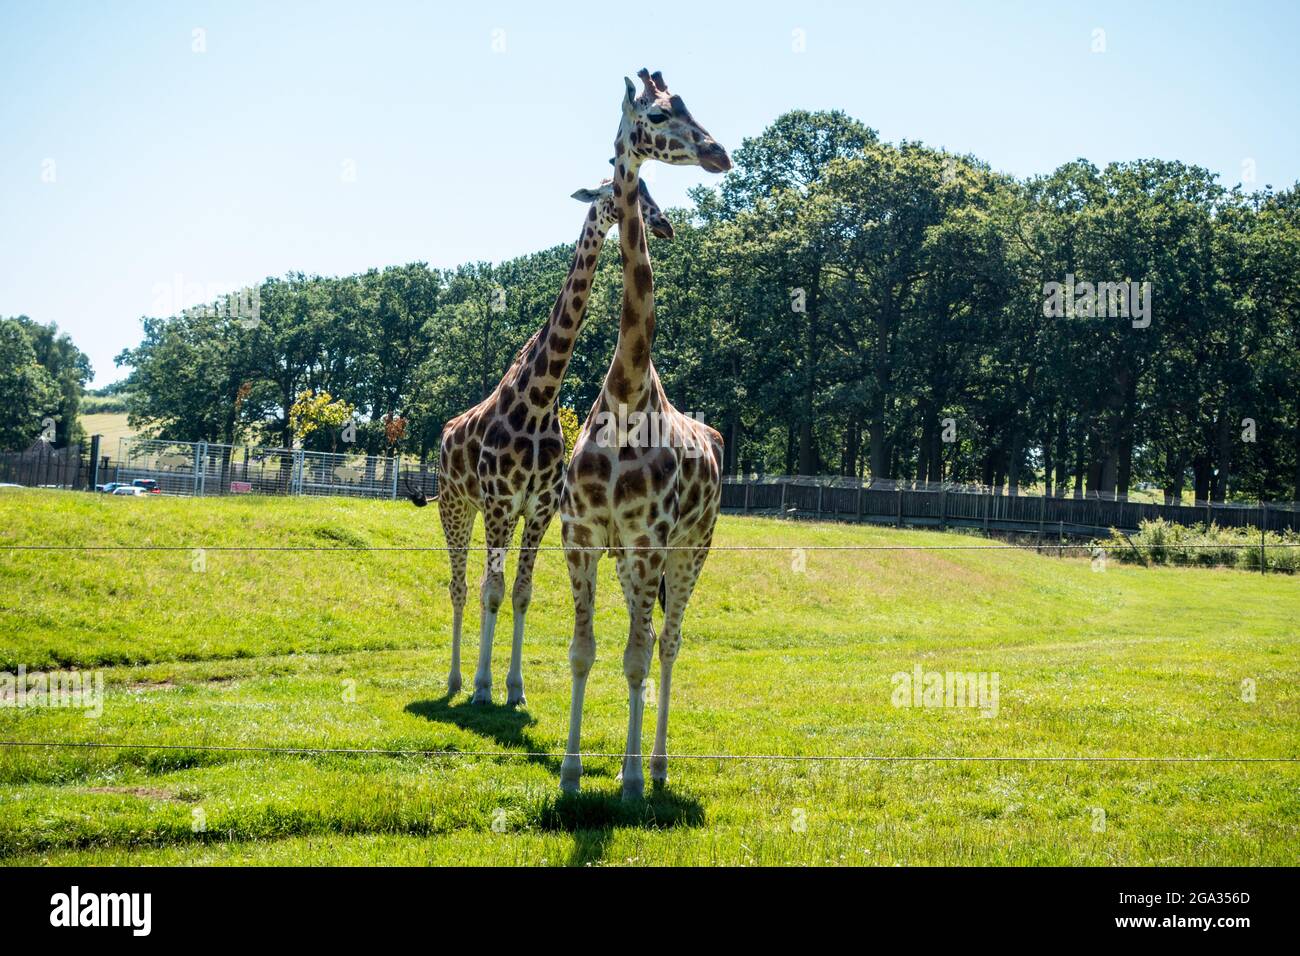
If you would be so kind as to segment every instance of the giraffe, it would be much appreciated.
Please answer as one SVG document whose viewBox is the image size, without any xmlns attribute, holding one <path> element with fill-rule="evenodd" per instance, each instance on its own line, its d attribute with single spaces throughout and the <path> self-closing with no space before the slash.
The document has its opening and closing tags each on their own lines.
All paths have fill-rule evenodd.
<svg viewBox="0 0 1300 956">
<path fill-rule="evenodd" d="M 531 600 L 536 550 L 558 506 L 564 474 L 564 437 L 556 413 L 560 387 L 585 317 L 591 282 L 598 256 L 616 213 L 612 181 L 606 180 L 598 188 L 577 190 L 572 197 L 589 204 L 569 272 L 547 321 L 524 345 L 494 391 L 479 404 L 446 423 L 441 437 L 438 510 L 451 564 L 450 594 L 453 608 L 451 663 L 447 684 L 449 698 L 461 690 L 460 649 L 464 605 L 467 597 L 466 564 L 475 511 L 483 512 L 488 557 L 480 589 L 481 620 L 479 658 L 474 680 L 473 703 L 491 703 L 491 656 L 497 613 L 504 596 L 504 559 L 519 519 L 524 523 L 513 593 L 513 637 L 507 682 L 507 706 L 526 704 L 521 661 L 526 612 Z M 671 239 L 674 229 L 643 185 L 639 191 L 638 215 L 643 214 L 654 236 Z M 409 496 L 418 506 L 427 503 L 416 491 Z"/>
<path fill-rule="evenodd" d="M 691 117 L 680 97 L 669 94 L 660 73 L 638 72 L 645 88 L 638 98 L 631 80 L 625 78 L 626 90 L 616 143 L 614 183 L 623 267 L 623 306 L 616 349 L 601 392 L 575 444 L 561 499 L 562 533 L 575 607 L 574 633 L 570 649 L 572 685 L 569 737 L 561 768 L 561 789 L 575 793 L 581 783 L 580 730 L 586 682 L 596 654 L 593 620 L 597 565 L 604 550 L 614 556 L 630 620 L 623 665 L 629 693 L 629 718 L 622 778 L 623 798 L 636 800 L 644 794 L 641 742 L 645 686 L 655 642 L 652 612 L 657 595 L 664 609 L 655 738 L 650 765 L 652 783 L 661 787 L 667 780 L 666 738 L 672 671 L 680 646 L 683 614 L 708 553 L 720 503 L 722 438 L 716 431 L 673 407 L 664 393 L 650 356 L 655 323 L 653 279 L 641 214 L 635 201 L 642 162 L 652 159 L 678 165 L 697 165 L 715 174 L 732 168 L 727 152 Z"/>
</svg>

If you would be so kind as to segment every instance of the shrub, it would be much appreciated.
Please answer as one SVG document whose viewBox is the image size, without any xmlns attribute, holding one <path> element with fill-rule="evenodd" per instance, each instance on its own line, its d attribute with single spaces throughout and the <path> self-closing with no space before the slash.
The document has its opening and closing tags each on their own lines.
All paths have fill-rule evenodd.
<svg viewBox="0 0 1300 956">
<path fill-rule="evenodd" d="M 1231 528 L 1202 523 L 1186 526 L 1156 519 L 1141 522 L 1137 532 L 1128 536 L 1112 528 L 1108 538 L 1093 543 L 1106 549 L 1116 559 L 1125 563 L 1145 562 L 1151 565 L 1192 565 L 1206 567 L 1230 567 L 1259 572 L 1261 564 L 1260 532 L 1256 527 Z M 1265 535 L 1262 553 L 1270 572 L 1295 573 L 1300 570 L 1300 534 L 1290 531 L 1279 533 L 1269 531 Z"/>
</svg>

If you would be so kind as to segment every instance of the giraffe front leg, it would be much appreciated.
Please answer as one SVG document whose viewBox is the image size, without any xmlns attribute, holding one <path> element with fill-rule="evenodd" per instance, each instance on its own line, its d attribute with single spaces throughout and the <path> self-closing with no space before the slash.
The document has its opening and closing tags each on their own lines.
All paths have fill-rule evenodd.
<svg viewBox="0 0 1300 956">
<path fill-rule="evenodd" d="M 487 545 L 487 558 L 481 586 L 481 623 L 478 664 L 475 675 L 472 704 L 490 704 L 492 699 L 491 659 L 497 617 L 505 592 L 505 560 L 513 527 L 513 519 L 506 518 L 499 512 L 493 515 L 490 509 L 485 509 L 485 537 Z"/>
<path fill-rule="evenodd" d="M 669 656 L 665 654 L 663 641 L 667 639 L 667 631 L 661 638 L 660 670 L 655 740 L 650 761 L 650 772 L 652 784 L 656 789 L 661 788 L 667 784 L 667 765 L 666 744 L 672 670 L 676 654 Z"/>
<path fill-rule="evenodd" d="M 655 739 L 650 762 L 651 781 L 656 788 L 667 784 L 667 731 L 673 667 L 681 646 L 681 627 L 685 609 L 694 589 L 708 549 L 695 549 L 691 551 L 673 551 L 668 555 L 664 580 L 664 623 L 659 645 L 660 663 L 660 679 Z"/>
<path fill-rule="evenodd" d="M 594 622 L 596 574 L 601 552 L 585 548 L 595 537 L 589 532 L 579 536 L 585 544 L 576 546 L 568 526 L 565 530 L 566 562 L 569 573 L 575 611 L 573 638 L 569 650 L 572 680 L 570 722 L 565 755 L 561 763 L 560 784 L 562 792 L 573 793 L 579 792 L 582 773 L 581 750 L 581 726 L 586 684 L 596 653 Z"/>
</svg>

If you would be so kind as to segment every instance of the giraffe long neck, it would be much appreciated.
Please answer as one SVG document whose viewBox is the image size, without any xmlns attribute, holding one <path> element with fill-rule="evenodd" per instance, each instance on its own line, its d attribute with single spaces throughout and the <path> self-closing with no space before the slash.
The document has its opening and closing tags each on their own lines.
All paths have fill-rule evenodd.
<svg viewBox="0 0 1300 956">
<path fill-rule="evenodd" d="M 658 391 L 650 354 L 655 325 L 655 304 L 652 272 L 639 199 L 639 159 L 628 150 L 616 148 L 615 199 L 618 215 L 623 275 L 623 303 L 615 354 L 605 380 L 604 395 L 607 404 L 612 410 L 625 403 L 629 410 L 641 410 L 654 402 Z"/>
<path fill-rule="evenodd" d="M 610 226 L 599 219 L 593 206 L 584 222 L 569 271 L 548 319 L 521 351 L 514 375 L 510 377 L 535 411 L 548 412 L 558 399 L 561 384 L 573 354 L 575 342 L 585 320 L 597 260 Z M 527 374 L 526 386 L 520 386 L 525 370 Z"/>
</svg>

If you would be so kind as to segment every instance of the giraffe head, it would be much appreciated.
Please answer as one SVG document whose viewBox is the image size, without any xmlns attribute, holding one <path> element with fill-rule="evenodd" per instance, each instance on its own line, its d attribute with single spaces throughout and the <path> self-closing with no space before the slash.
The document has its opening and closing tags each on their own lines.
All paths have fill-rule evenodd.
<svg viewBox="0 0 1300 956">
<path fill-rule="evenodd" d="M 633 82 L 625 76 L 625 96 L 623 102 L 623 114 L 615 151 L 627 151 L 639 161 L 652 159 L 675 165 L 697 165 L 709 172 L 718 173 L 731 170 L 732 162 L 725 149 L 693 118 L 680 97 L 669 92 L 661 74 L 657 72 L 652 74 L 643 68 L 637 73 L 643 84 L 642 93 L 637 97 Z"/>
<path fill-rule="evenodd" d="M 617 213 L 613 191 L 612 180 L 606 179 L 593 189 L 580 189 L 572 194 L 572 198 L 592 204 L 596 222 L 602 233 L 607 233 L 617 221 Z M 663 239 L 672 239 L 674 235 L 672 224 L 651 196 L 643 180 L 641 180 L 639 197 L 642 216 L 646 225 L 654 236 Z"/>
</svg>

